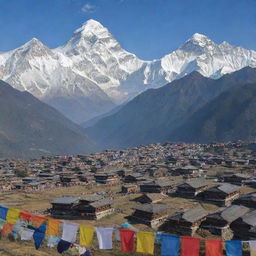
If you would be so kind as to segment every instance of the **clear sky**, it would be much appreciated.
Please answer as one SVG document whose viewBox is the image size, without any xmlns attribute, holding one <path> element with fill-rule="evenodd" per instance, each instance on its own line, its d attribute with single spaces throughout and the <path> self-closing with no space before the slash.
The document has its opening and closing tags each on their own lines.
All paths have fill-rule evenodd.
<svg viewBox="0 0 256 256">
<path fill-rule="evenodd" d="M 206 35 L 216 42 L 228 41 L 229 43 L 251 49 L 256 49 L 256 0 L 0 0 L 0 51 L 6 51 L 17 47 L 34 37 L 36 37 L 49 47 L 53 48 L 63 44 L 69 39 L 73 31 L 88 19 L 94 19 L 100 22 L 107 27 L 124 48 L 142 58 L 147 60 L 159 58 L 175 49 L 196 32 Z"/>
</svg>

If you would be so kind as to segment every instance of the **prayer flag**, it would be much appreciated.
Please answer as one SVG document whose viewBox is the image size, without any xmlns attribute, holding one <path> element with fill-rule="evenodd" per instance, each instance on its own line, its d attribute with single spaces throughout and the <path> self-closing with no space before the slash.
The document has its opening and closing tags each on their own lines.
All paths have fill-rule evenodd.
<svg viewBox="0 0 256 256">
<path fill-rule="evenodd" d="M 32 239 L 34 232 L 34 230 L 27 228 L 22 228 L 21 233 L 20 231 L 21 240 L 27 241 Z"/>
<path fill-rule="evenodd" d="M 38 228 L 46 221 L 46 218 L 41 216 L 33 215 L 31 215 L 30 221 L 32 221 L 37 229 Z"/>
<path fill-rule="evenodd" d="M 11 233 L 13 226 L 13 224 L 7 223 L 5 223 L 2 230 L 2 235 L 4 236 L 9 234 L 10 233 Z"/>
<path fill-rule="evenodd" d="M 44 223 L 38 228 L 36 228 L 33 235 L 35 247 L 37 249 L 39 249 L 44 239 L 46 230 L 46 223 Z"/>
<path fill-rule="evenodd" d="M 9 208 L 8 212 L 7 213 L 6 218 L 7 222 L 11 224 L 15 224 L 16 222 L 19 218 L 20 214 L 20 210 L 13 208 Z"/>
<path fill-rule="evenodd" d="M 69 249 L 71 245 L 71 243 L 67 241 L 65 241 L 61 239 L 58 244 L 57 247 L 57 251 L 61 254 Z"/>
<path fill-rule="evenodd" d="M 207 239 L 205 242 L 206 250 L 206 256 L 223 256 L 223 244 L 222 240 L 211 239 Z"/>
<path fill-rule="evenodd" d="M 156 236 L 160 238 L 161 246 L 161 256 L 177 256 L 179 255 L 180 245 L 180 238 L 176 236 L 165 234 L 159 234 L 161 235 Z"/>
<path fill-rule="evenodd" d="M 20 213 L 20 217 L 25 220 L 28 221 L 29 221 L 32 215 L 30 213 L 23 211 Z"/>
<path fill-rule="evenodd" d="M 5 206 L 0 206 L 0 219 L 6 220 L 7 212 L 8 212 L 8 208 L 4 207 Z"/>
<path fill-rule="evenodd" d="M 96 228 L 96 232 L 99 244 L 99 249 L 107 250 L 108 249 L 112 249 L 112 240 L 113 228 Z"/>
<path fill-rule="evenodd" d="M 53 247 L 57 246 L 60 240 L 59 238 L 51 236 L 49 236 L 48 239 L 47 245 L 49 248 L 53 248 Z"/>
<path fill-rule="evenodd" d="M 137 244 L 136 251 L 140 253 L 145 253 L 153 255 L 154 253 L 154 244 L 155 234 L 150 232 L 138 232 L 137 235 Z"/>
<path fill-rule="evenodd" d="M 256 240 L 252 241 L 249 241 L 250 249 L 250 256 L 256 256 Z"/>
<path fill-rule="evenodd" d="M 127 252 L 134 251 L 134 240 L 135 232 L 131 230 L 125 229 L 121 229 L 119 230 L 120 234 L 121 244 L 121 249 L 123 252 Z"/>
<path fill-rule="evenodd" d="M 238 240 L 227 240 L 229 241 L 225 241 L 226 255 L 229 256 L 242 256 L 242 242 Z"/>
<path fill-rule="evenodd" d="M 49 218 L 48 218 L 47 223 L 47 227 L 46 234 L 52 236 L 57 237 L 59 235 L 60 231 L 60 221 L 58 220 L 53 219 Z"/>
<path fill-rule="evenodd" d="M 83 246 L 90 247 L 92 245 L 94 234 L 94 227 L 92 226 L 88 226 L 80 225 L 80 245 Z"/>
<path fill-rule="evenodd" d="M 79 224 L 74 223 L 64 222 L 63 225 L 62 240 L 69 241 L 67 242 L 74 243 L 76 241 L 77 233 L 79 226 Z"/>
<path fill-rule="evenodd" d="M 199 256 L 200 244 L 200 239 L 198 238 L 196 238 L 185 236 L 181 238 L 181 256 Z"/>
</svg>

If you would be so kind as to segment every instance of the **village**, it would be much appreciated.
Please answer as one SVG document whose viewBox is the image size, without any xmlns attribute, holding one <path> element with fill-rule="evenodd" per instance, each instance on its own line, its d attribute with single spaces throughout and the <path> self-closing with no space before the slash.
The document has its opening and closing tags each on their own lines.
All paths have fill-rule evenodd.
<svg viewBox="0 0 256 256">
<path fill-rule="evenodd" d="M 218 237 L 224 240 L 233 239 L 252 240 L 256 239 L 256 143 L 236 142 L 223 144 L 193 144 L 175 143 L 155 144 L 123 150 L 107 150 L 101 153 L 89 155 L 45 157 L 32 160 L 20 160 L 6 159 L 0 161 L 1 197 L 0 204 L 15 207 L 35 213 L 60 219 L 95 225 L 120 225 L 128 223 L 138 230 L 157 231 L 181 236 L 210 237 Z"/>
</svg>

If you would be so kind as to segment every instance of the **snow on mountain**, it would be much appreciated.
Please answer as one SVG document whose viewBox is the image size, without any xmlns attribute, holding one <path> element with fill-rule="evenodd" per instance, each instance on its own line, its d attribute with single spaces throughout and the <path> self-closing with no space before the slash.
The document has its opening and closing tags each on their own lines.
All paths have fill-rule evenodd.
<svg viewBox="0 0 256 256">
<path fill-rule="evenodd" d="M 89 20 L 76 30 L 66 44 L 55 49 L 50 49 L 38 40 L 33 39 L 24 45 L 12 51 L 0 54 L 0 78 L 6 81 L 17 89 L 28 91 L 37 97 L 49 103 L 77 122 L 83 121 L 108 111 L 115 106 L 114 102 L 118 104 L 130 99 L 148 88 L 157 88 L 176 79 L 196 71 L 207 77 L 218 78 L 227 73 L 233 72 L 247 66 L 256 67 L 256 52 L 239 47 L 233 46 L 224 41 L 219 45 L 215 43 L 206 36 L 196 33 L 178 49 L 158 60 L 148 61 L 141 60 L 135 55 L 124 50 L 118 42 L 104 26 L 95 20 Z"/>
</svg>

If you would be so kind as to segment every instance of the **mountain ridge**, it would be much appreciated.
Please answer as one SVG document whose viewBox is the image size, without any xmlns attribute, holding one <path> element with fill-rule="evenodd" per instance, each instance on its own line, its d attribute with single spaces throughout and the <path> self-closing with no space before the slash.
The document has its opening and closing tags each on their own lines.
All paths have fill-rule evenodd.
<svg viewBox="0 0 256 256">
<path fill-rule="evenodd" d="M 0 122 L 0 158 L 14 157 L 23 158 L 39 157 L 43 155 L 69 154 L 88 153 L 96 151 L 96 146 L 88 137 L 83 129 L 69 120 L 55 109 L 40 101 L 28 92 L 21 92 L 13 88 L 6 83 L 0 80 L 0 105 L 1 109 Z"/>
<path fill-rule="evenodd" d="M 224 75 L 241 69 L 247 66 L 256 67 L 256 51 L 245 49 L 241 47 L 233 46 L 225 42 L 218 45 L 206 36 L 196 33 L 183 44 L 174 51 L 157 60 L 148 61 L 142 60 L 134 54 L 124 50 L 120 44 L 104 26 L 95 20 L 87 20 L 80 28 L 76 29 L 71 37 L 65 44 L 54 49 L 50 49 L 35 38 L 22 46 L 8 52 L 0 53 L 0 78 L 10 84 L 15 88 L 22 91 L 27 90 L 41 100 L 53 106 L 78 124 L 108 112 L 116 106 L 133 98 L 145 90 L 152 88 L 158 88 L 177 79 L 181 78 L 194 71 L 198 71 L 204 76 L 217 79 Z"/>
<path fill-rule="evenodd" d="M 205 77 L 195 71 L 184 77 L 174 81 L 160 88 L 148 90 L 139 95 L 125 105 L 116 113 L 110 116 L 105 117 L 92 126 L 86 129 L 87 133 L 98 143 L 104 148 L 120 148 L 136 146 L 143 144 L 148 144 L 156 142 L 164 142 L 172 139 L 172 133 L 180 128 L 191 116 L 208 103 L 225 91 L 231 89 L 236 85 L 240 83 L 244 84 L 256 82 L 256 69 L 248 67 L 233 73 L 225 75 L 217 80 Z"/>
</svg>

